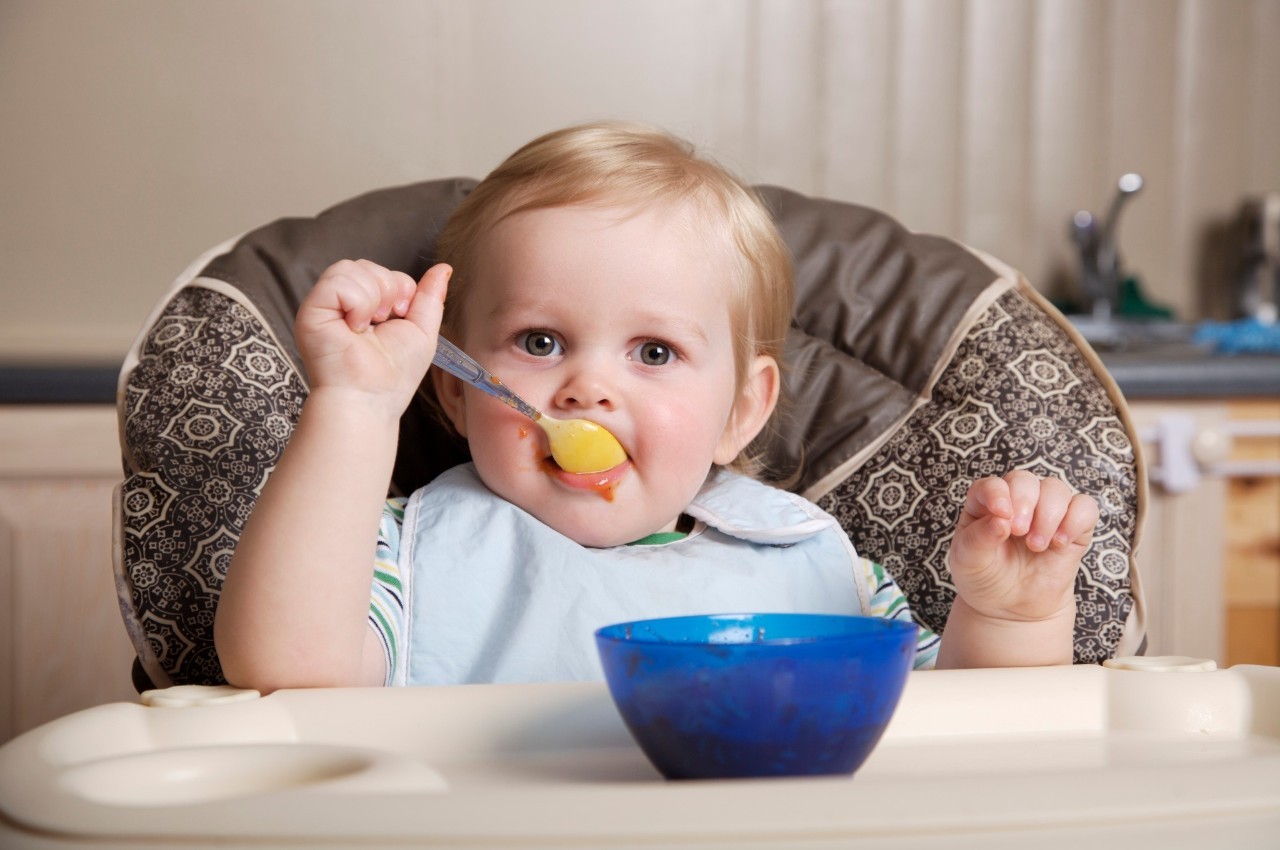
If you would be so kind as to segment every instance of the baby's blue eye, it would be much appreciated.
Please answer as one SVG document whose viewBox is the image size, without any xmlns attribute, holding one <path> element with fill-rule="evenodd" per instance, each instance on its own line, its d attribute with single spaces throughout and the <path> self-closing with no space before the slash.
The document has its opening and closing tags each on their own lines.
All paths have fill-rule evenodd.
<svg viewBox="0 0 1280 850">
<path fill-rule="evenodd" d="M 563 350 L 558 340 L 553 336 L 545 332 L 534 331 L 522 334 L 518 340 L 518 344 L 528 353 L 537 357 L 546 357 L 561 354 Z"/>
<path fill-rule="evenodd" d="M 639 345 L 633 350 L 632 357 L 647 366 L 660 366 L 668 364 L 675 356 L 669 346 L 659 342 L 649 341 Z"/>
</svg>

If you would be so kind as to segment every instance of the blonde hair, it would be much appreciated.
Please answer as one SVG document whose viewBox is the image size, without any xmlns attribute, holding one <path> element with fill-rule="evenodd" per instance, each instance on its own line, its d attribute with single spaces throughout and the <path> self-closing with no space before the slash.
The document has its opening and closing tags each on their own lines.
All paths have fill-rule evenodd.
<svg viewBox="0 0 1280 850">
<path fill-rule="evenodd" d="M 452 214 L 437 243 L 436 259 L 454 267 L 443 323 L 446 330 L 461 327 L 468 287 L 468 269 L 476 267 L 475 254 L 483 236 L 507 217 L 522 211 L 585 204 L 623 204 L 638 205 L 691 203 L 708 222 L 719 227 L 734 250 L 730 317 L 737 332 L 734 349 L 737 388 L 740 393 L 755 355 L 771 355 L 780 365 L 791 317 L 794 288 L 790 254 L 768 211 L 754 191 L 718 164 L 698 154 L 692 144 L 655 128 L 623 121 L 578 125 L 543 135 L 520 148 L 477 185 Z M 750 475 L 760 473 L 759 453 L 749 448 L 731 466 Z M 760 445 L 772 427 L 773 418 L 752 445 Z"/>
</svg>

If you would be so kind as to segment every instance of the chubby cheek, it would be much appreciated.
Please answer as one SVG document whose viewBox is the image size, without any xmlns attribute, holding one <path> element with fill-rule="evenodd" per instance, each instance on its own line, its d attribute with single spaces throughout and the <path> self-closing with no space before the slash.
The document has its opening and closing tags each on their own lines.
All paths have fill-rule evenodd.
<svg viewBox="0 0 1280 850">
<path fill-rule="evenodd" d="M 652 407 L 646 411 L 646 415 L 635 423 L 636 454 L 640 461 L 662 459 L 668 463 L 688 463 L 699 467 L 703 461 L 709 466 L 728 412 L 712 411 L 689 404 L 668 404 L 661 407 Z"/>
<path fill-rule="evenodd" d="M 537 426 L 522 416 L 487 397 L 482 397 L 473 404 L 469 404 L 466 416 L 467 438 L 473 459 L 479 464 L 489 461 L 493 464 L 531 466 L 538 451 Z"/>
<path fill-rule="evenodd" d="M 541 468 L 547 461 L 547 450 L 544 445 L 545 441 L 538 426 L 526 421 L 512 424 L 509 428 L 510 432 L 513 436 L 513 452 L 529 464 Z"/>
</svg>

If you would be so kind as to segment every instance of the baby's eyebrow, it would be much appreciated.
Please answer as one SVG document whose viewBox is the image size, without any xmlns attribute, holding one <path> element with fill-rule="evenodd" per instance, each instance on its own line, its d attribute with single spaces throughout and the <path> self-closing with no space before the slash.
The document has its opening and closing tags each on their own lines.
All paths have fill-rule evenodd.
<svg viewBox="0 0 1280 850">
<path fill-rule="evenodd" d="M 702 323 L 683 315 L 654 310 L 634 313 L 628 318 L 640 326 L 652 329 L 652 335 L 656 337 L 671 336 L 686 339 L 692 337 L 705 344 L 710 338 Z M 512 316 L 531 315 L 538 317 L 555 329 L 555 303 L 543 300 L 528 298 L 507 299 L 489 311 L 488 320 L 494 324 L 502 324 L 511 320 Z"/>
<path fill-rule="evenodd" d="M 518 316 L 526 314 L 548 315 L 552 305 L 547 302 L 531 299 L 515 298 L 507 299 L 493 307 L 489 312 L 487 318 L 492 322 L 501 322 L 514 315 Z"/>
<path fill-rule="evenodd" d="M 634 314 L 635 320 L 643 326 L 652 328 L 656 331 L 655 336 L 673 335 L 679 338 L 685 338 L 694 337 L 704 343 L 708 341 L 709 336 L 702 324 L 684 315 L 660 312 L 642 313 Z"/>
</svg>

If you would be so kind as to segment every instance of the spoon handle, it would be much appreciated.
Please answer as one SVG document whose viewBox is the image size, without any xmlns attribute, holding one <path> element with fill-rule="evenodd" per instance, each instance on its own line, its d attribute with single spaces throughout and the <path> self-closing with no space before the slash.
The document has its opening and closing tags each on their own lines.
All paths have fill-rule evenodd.
<svg viewBox="0 0 1280 850">
<path fill-rule="evenodd" d="M 441 335 L 437 341 L 437 346 L 433 361 L 434 365 L 503 402 L 533 420 L 538 420 L 542 415 L 537 409 L 523 400 L 499 379 Z"/>
</svg>

